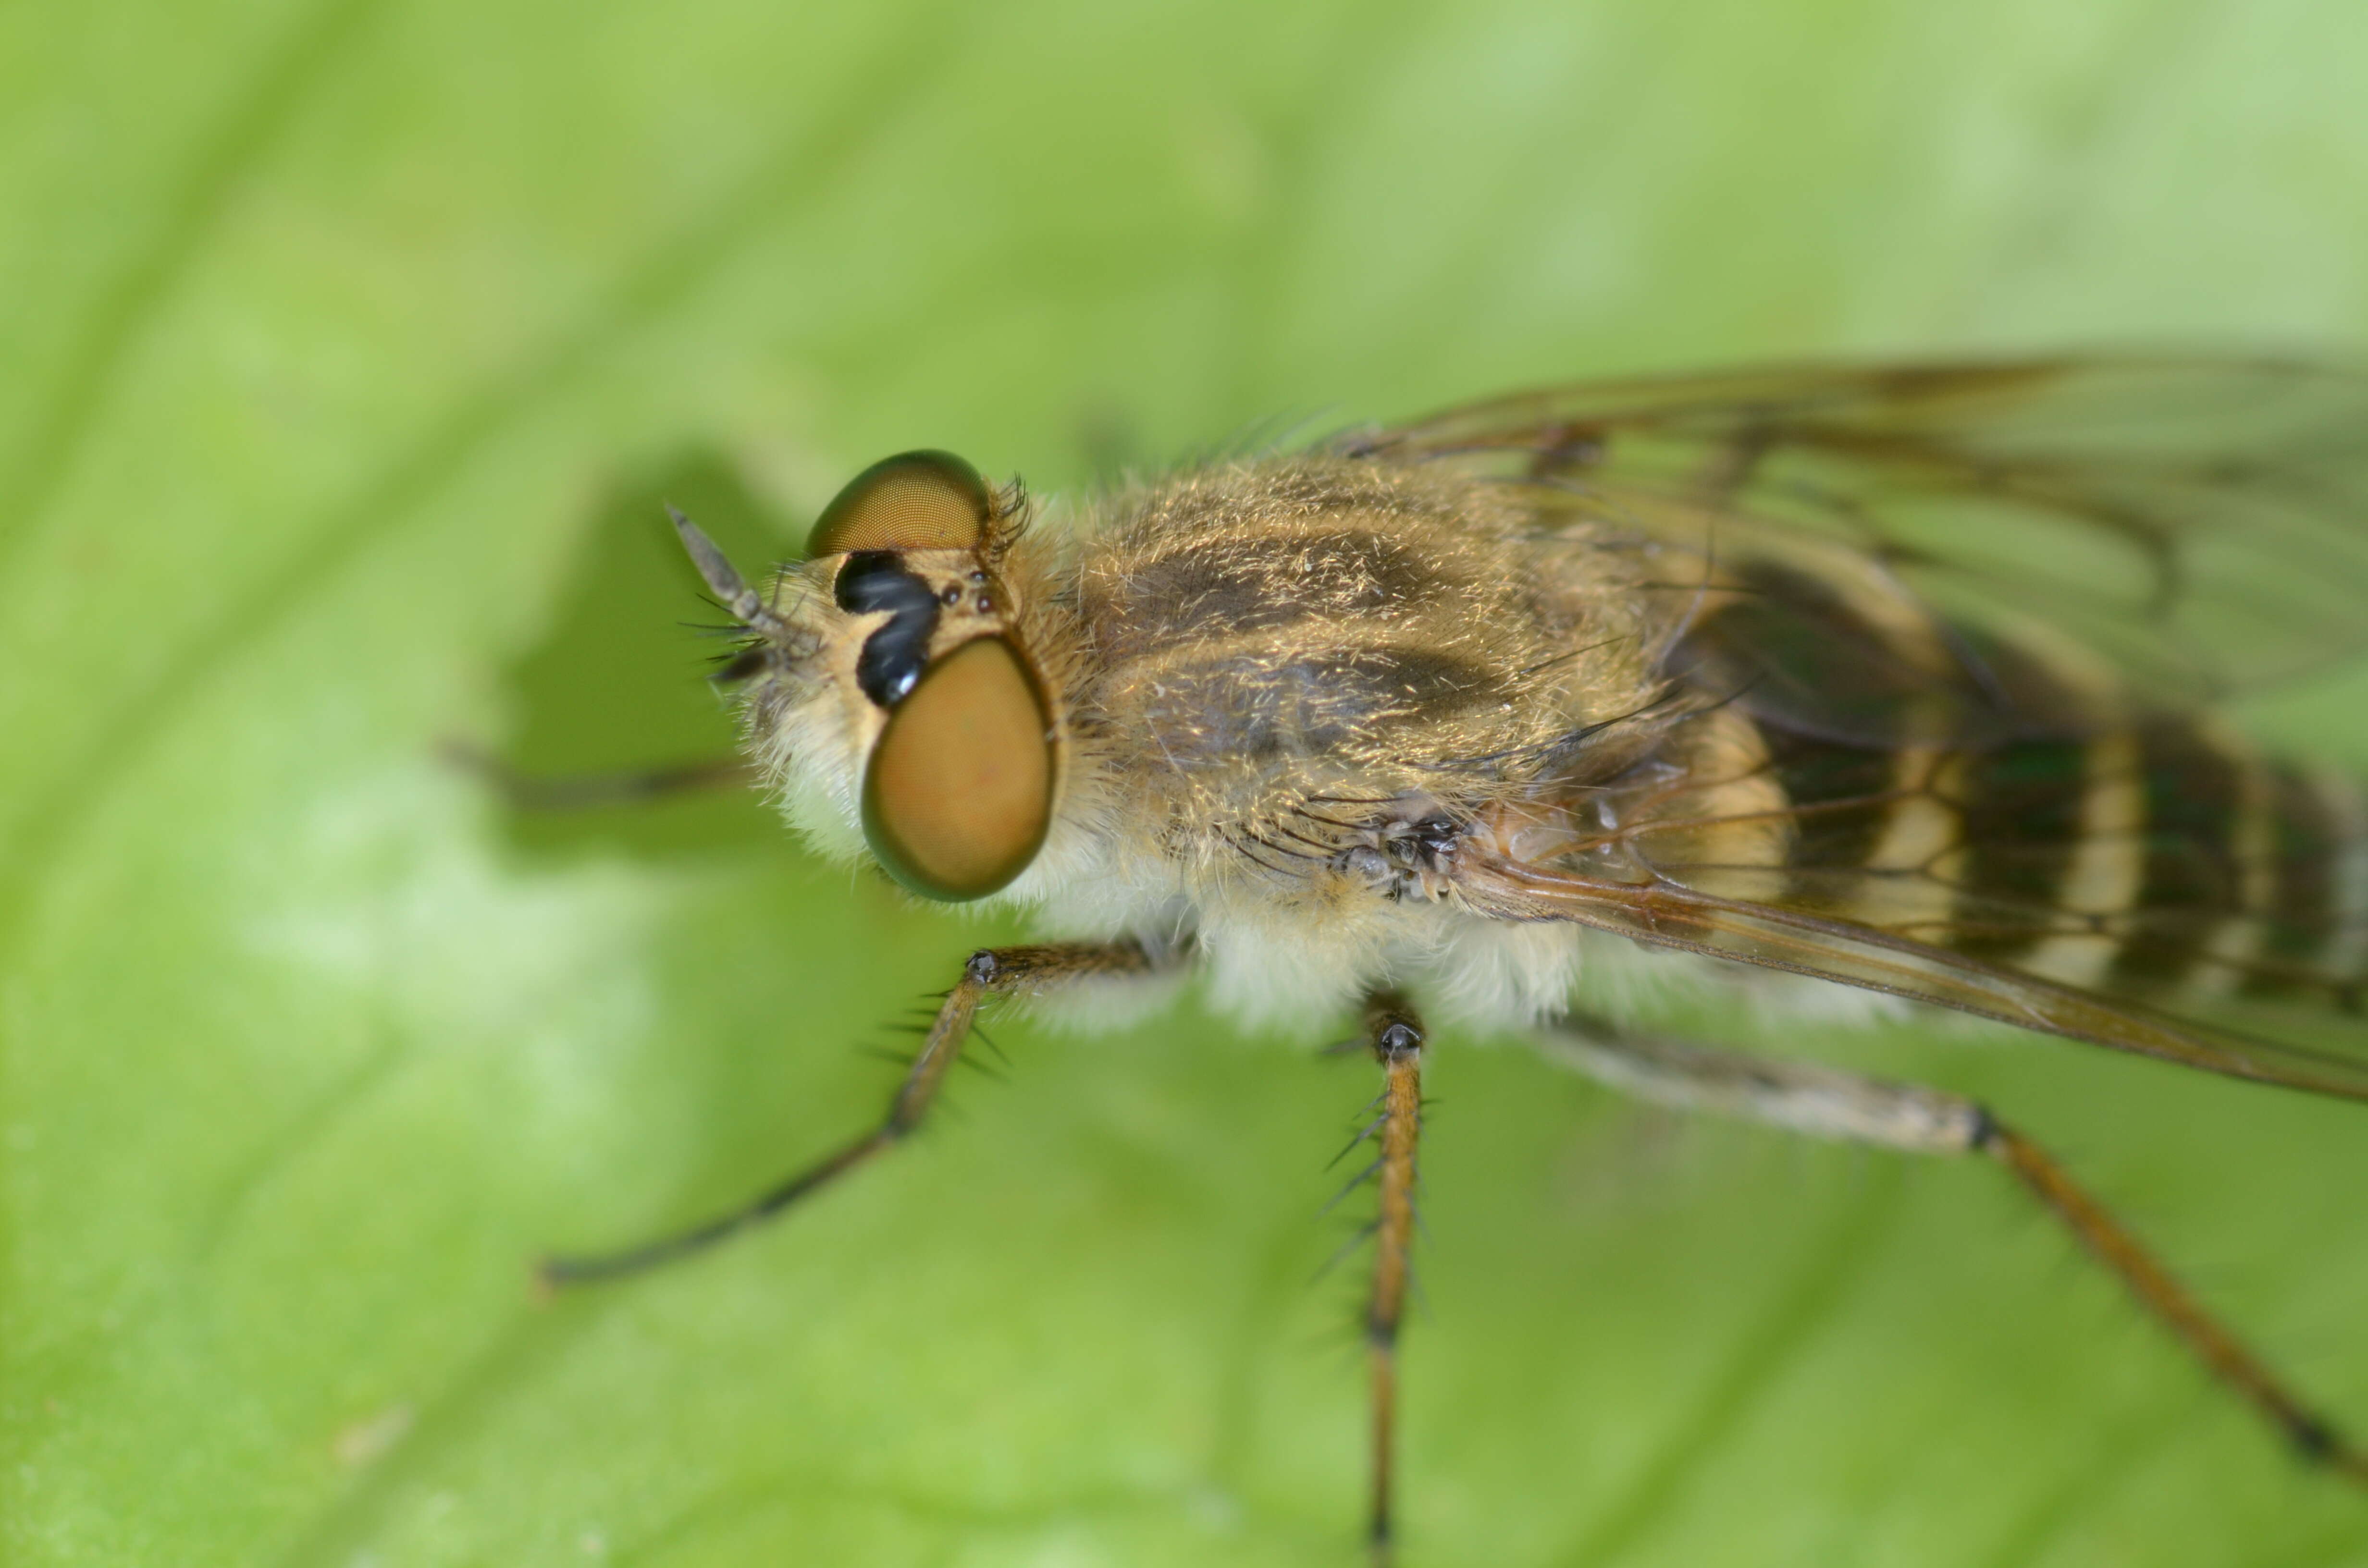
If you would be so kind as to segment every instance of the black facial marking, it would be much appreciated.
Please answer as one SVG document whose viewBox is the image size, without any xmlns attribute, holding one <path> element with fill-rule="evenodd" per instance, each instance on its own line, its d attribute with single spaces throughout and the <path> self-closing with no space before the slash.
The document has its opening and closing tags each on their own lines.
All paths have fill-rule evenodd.
<svg viewBox="0 0 2368 1568">
<path fill-rule="evenodd" d="M 860 652 L 856 670 L 859 687 L 876 706 L 889 708 L 911 691 L 927 664 L 928 648 L 939 617 L 937 595 L 928 584 L 905 567 L 901 556 L 894 551 L 860 551 L 849 554 L 835 581 L 835 598 L 841 608 L 852 614 L 887 612 L 890 619 L 869 636 Z"/>
</svg>

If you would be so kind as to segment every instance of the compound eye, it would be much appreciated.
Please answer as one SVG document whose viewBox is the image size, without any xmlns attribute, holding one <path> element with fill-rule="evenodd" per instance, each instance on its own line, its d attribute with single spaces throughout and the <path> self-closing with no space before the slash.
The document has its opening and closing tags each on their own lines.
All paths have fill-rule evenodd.
<svg viewBox="0 0 2368 1568">
<path fill-rule="evenodd" d="M 844 487 L 819 517 L 809 537 L 808 558 L 850 551 L 974 548 L 981 540 L 991 511 L 989 491 L 978 472 L 962 459 L 941 450 L 917 450 L 893 456 L 869 467 Z"/>
<path fill-rule="evenodd" d="M 922 896 L 951 903 L 979 898 L 1001 889 L 1024 870 L 1042 844 L 1048 826 L 1055 777 L 1049 719 L 1036 682 L 1014 647 L 998 637 L 972 640 L 931 663 L 917 686 L 893 709 L 867 767 L 862 804 L 864 829 L 874 856 L 899 882 Z"/>
</svg>

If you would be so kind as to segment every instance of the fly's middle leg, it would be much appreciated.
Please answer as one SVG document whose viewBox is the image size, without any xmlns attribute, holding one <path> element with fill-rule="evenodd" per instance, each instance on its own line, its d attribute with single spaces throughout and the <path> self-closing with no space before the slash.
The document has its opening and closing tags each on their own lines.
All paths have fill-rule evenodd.
<svg viewBox="0 0 2368 1568">
<path fill-rule="evenodd" d="M 1377 1568 L 1392 1561 L 1394 1524 L 1393 1504 L 1397 1395 L 1396 1347 L 1410 1282 L 1421 1108 L 1421 1073 L 1425 1036 L 1419 1020 L 1406 1003 L 1394 993 L 1379 993 L 1367 1001 L 1364 1017 L 1365 1038 L 1384 1075 L 1380 1115 L 1372 1131 L 1379 1150 L 1373 1171 L 1378 1198 L 1373 1269 L 1363 1326 L 1372 1386 L 1371 1487 L 1368 1530 L 1369 1550 Z"/>
</svg>

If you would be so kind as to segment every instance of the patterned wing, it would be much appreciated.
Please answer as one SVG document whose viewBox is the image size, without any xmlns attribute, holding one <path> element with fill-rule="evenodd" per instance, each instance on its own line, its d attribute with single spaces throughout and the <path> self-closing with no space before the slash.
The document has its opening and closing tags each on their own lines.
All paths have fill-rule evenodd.
<svg viewBox="0 0 2368 1568">
<path fill-rule="evenodd" d="M 2352 1050 L 2227 1026 L 2214 1019 L 2078 987 L 1853 922 L 1712 895 L 1671 882 L 1626 883 L 1529 865 L 1481 851 L 1459 869 L 1458 887 L 1474 910 L 1501 919 L 1572 921 L 1647 943 L 1857 986 L 2223 1074 L 2347 1098 L 2368 1099 L 2368 1064 Z"/>
<path fill-rule="evenodd" d="M 2093 732 L 2130 705 L 2185 710 L 2368 646 L 2368 378 L 2342 367 L 2266 359 L 2157 358 L 1875 368 L 1813 367 L 1548 390 L 1480 403 L 1338 442 L 1340 450 L 1383 461 L 1449 461 L 1533 486 L 1548 527 L 1573 522 L 1653 557 L 1659 589 L 1695 599 L 1685 668 L 1736 693 L 1751 711 L 1798 732 L 1889 744 Z"/>
</svg>

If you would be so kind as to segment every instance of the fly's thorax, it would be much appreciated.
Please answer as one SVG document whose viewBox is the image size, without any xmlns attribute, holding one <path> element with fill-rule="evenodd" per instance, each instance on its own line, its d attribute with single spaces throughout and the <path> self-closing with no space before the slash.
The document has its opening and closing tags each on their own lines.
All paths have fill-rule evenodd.
<svg viewBox="0 0 2368 1568">
<path fill-rule="evenodd" d="M 1572 528 L 1548 524 L 1520 487 L 1320 455 L 1200 471 L 1117 499 L 1081 549 L 1075 586 L 1080 637 L 1092 663 L 1072 696 L 1080 746 L 1090 744 L 1127 821 L 1155 836 L 1168 858 L 1224 876 L 1252 875 L 1261 860 L 1316 885 L 1355 847 L 1337 825 L 1380 803 L 1435 800 L 1437 808 L 1381 816 L 1464 818 L 1485 801 L 1516 795 L 1575 730 L 1647 702 L 1654 685 L 1641 609 L 1626 566 Z"/>
</svg>

